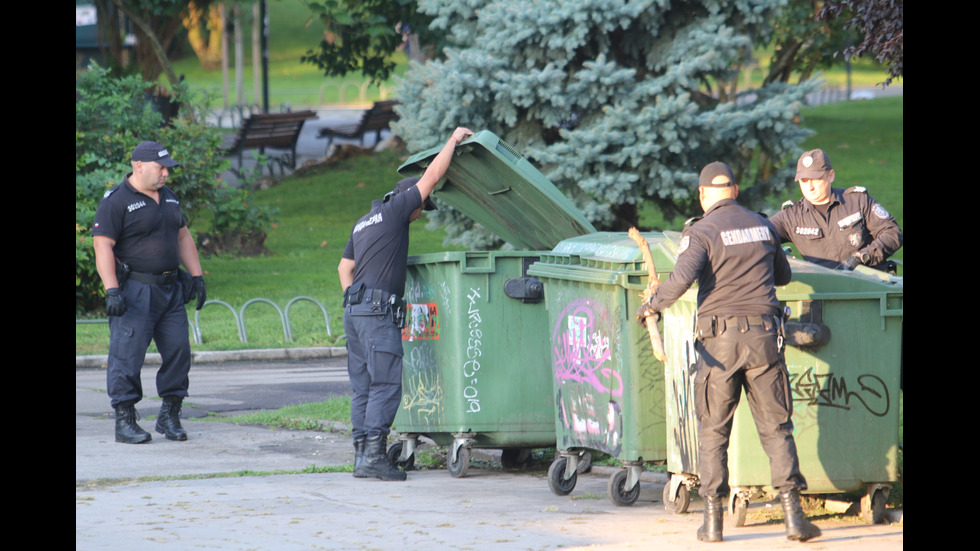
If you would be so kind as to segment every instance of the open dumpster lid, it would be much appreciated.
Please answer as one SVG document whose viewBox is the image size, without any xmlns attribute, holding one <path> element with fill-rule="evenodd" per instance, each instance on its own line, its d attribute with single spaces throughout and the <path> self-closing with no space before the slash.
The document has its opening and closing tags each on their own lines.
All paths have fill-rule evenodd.
<svg viewBox="0 0 980 551">
<path fill-rule="evenodd" d="M 517 248 L 531 250 L 550 250 L 565 238 L 596 232 L 595 228 L 564 194 L 526 159 L 492 132 L 484 130 L 475 134 L 457 146 L 455 156 L 442 182 L 436 185 L 433 195 L 471 218 Z M 412 156 L 397 171 L 404 176 L 420 176 L 443 147 L 439 146 Z"/>
</svg>

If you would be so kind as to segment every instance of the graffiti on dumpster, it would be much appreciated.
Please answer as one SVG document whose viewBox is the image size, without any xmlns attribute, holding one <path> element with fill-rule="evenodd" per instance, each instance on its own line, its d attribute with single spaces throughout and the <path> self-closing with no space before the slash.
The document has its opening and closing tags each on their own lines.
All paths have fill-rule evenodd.
<svg viewBox="0 0 980 551">
<path fill-rule="evenodd" d="M 438 413 L 443 399 L 443 385 L 439 375 L 438 364 L 435 352 L 429 343 L 423 341 L 407 349 L 404 361 L 404 367 L 408 374 L 403 390 L 403 401 L 405 409 L 420 419 L 428 420 L 432 416 Z"/>
<path fill-rule="evenodd" d="M 407 310 L 406 315 L 406 322 L 405 326 L 402 330 L 402 341 L 429 340 L 438 340 L 440 335 L 440 331 L 438 307 L 436 303 L 410 303 L 406 305 Z"/>
<path fill-rule="evenodd" d="M 574 444 L 567 434 L 563 436 L 562 447 L 583 446 L 616 456 L 620 453 L 622 445 L 623 415 L 619 404 L 613 400 L 603 405 L 596 405 L 594 395 L 584 394 L 573 396 L 562 396 L 560 389 L 557 399 L 561 423 L 575 436 Z"/>
<path fill-rule="evenodd" d="M 462 374 L 467 385 L 463 390 L 463 396 L 466 400 L 468 405 L 466 411 L 468 413 L 475 413 L 481 410 L 479 392 L 477 387 L 478 381 L 477 375 L 481 367 L 480 360 L 482 356 L 482 319 L 479 308 L 476 302 L 481 296 L 480 288 L 470 288 L 467 297 L 469 301 L 467 313 L 469 331 L 467 340 L 466 359 L 462 368 Z"/>
<path fill-rule="evenodd" d="M 610 342 L 607 329 L 606 335 L 598 325 L 592 307 L 593 302 L 585 298 L 572 301 L 558 317 L 552 338 L 554 371 L 559 382 L 575 382 L 589 385 L 601 393 L 609 393 L 614 397 L 621 397 L 623 393 L 621 376 L 611 365 L 609 361 L 611 357 Z"/>
<path fill-rule="evenodd" d="M 872 374 L 859 374 L 854 382 L 856 388 L 849 387 L 847 380 L 832 373 L 822 374 L 814 374 L 814 368 L 810 367 L 799 373 L 790 372 L 790 383 L 794 401 L 799 400 L 807 406 L 830 407 L 850 410 L 858 405 L 862 406 L 873 415 L 880 417 L 887 415 L 890 408 L 890 394 L 883 380 Z"/>
</svg>

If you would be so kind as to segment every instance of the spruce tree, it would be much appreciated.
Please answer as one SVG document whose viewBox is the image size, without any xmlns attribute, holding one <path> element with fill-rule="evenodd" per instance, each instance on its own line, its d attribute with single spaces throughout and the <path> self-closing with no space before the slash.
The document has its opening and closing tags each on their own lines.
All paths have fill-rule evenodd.
<svg viewBox="0 0 980 551">
<path fill-rule="evenodd" d="M 445 58 L 413 65 L 399 84 L 401 120 L 392 126 L 413 152 L 441 145 L 455 126 L 490 130 L 524 154 L 580 207 L 598 229 L 622 231 L 638 223 L 637 204 L 652 200 L 678 230 L 683 219 L 700 214 L 695 186 L 700 169 L 709 162 L 723 160 L 735 169 L 743 203 L 760 211 L 768 206 L 764 198 L 791 183 L 800 143 L 809 133 L 798 125 L 799 112 L 814 84 L 771 83 L 762 88 L 731 94 L 725 85 L 732 81 L 755 40 L 765 39 L 782 0 L 419 0 L 419 10 L 434 18 L 431 29 L 446 35 Z M 434 224 L 447 226 L 451 241 L 470 248 L 491 248 L 501 245 L 497 239 L 447 207 L 429 214 Z"/>
</svg>

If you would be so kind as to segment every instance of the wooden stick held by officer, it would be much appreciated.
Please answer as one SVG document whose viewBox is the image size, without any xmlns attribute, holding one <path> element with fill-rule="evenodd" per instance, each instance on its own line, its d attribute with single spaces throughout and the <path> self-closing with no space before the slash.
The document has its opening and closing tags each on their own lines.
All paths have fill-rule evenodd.
<svg viewBox="0 0 980 551">
<path fill-rule="evenodd" d="M 656 274 L 656 270 L 653 258 L 648 244 L 637 228 L 631 227 L 628 232 L 629 237 L 637 244 L 645 261 L 646 267 L 648 271 L 648 284 L 641 295 L 644 302 L 648 301 L 653 295 L 660 284 Z M 657 326 L 659 319 L 659 315 L 652 320 L 645 318 L 639 320 L 647 329 L 654 355 L 658 360 L 663 362 L 667 360 L 663 342 Z"/>
<path fill-rule="evenodd" d="M 793 432 L 791 397 L 787 370 L 779 342 L 779 304 L 774 287 L 790 282 L 791 270 L 774 227 L 764 217 L 737 204 L 738 189 L 730 166 L 716 161 L 702 168 L 698 184 L 699 200 L 705 215 L 689 220 L 681 236 L 675 268 L 650 299 L 638 308 L 637 319 L 643 319 L 671 307 L 694 282 L 698 281 L 695 401 L 698 420 L 700 494 L 705 502 L 703 525 L 696 532 L 700 541 L 723 541 L 724 497 L 730 493 L 727 456 L 735 410 L 744 387 L 763 448 L 770 459 L 772 486 L 778 490 L 785 514 L 786 534 L 789 540 L 805 541 L 820 535 L 820 530 L 806 519 L 800 504 L 800 492 L 808 487 L 800 470 Z"/>
<path fill-rule="evenodd" d="M 422 210 L 436 209 L 429 196 L 449 168 L 456 146 L 474 133 L 460 126 L 454 132 L 420 178 L 404 178 L 383 198 L 372 201 L 370 210 L 355 223 L 338 266 L 339 279 L 344 290 L 344 325 L 347 339 L 348 371 L 353 389 L 351 420 L 355 453 L 354 476 L 358 478 L 378 478 L 384 480 L 406 480 L 406 475 L 389 463 L 386 447 L 387 438 L 401 399 L 402 350 L 401 331 L 405 310 L 404 296 L 409 240 L 409 224 L 421 216 Z"/>
</svg>

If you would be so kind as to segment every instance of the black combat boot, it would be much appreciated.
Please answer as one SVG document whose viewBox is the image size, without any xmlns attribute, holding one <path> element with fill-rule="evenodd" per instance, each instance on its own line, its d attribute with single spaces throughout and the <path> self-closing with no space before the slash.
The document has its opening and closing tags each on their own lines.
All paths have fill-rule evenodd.
<svg viewBox="0 0 980 551">
<path fill-rule="evenodd" d="M 374 477 L 388 481 L 404 481 L 407 477 L 405 473 L 393 467 L 389 462 L 386 451 L 386 439 L 380 435 L 373 437 L 368 437 L 365 442 L 365 448 L 362 466 L 359 472 L 365 477 Z M 355 476 L 357 476 L 358 471 L 355 471 Z"/>
<path fill-rule="evenodd" d="M 182 403 L 182 397 L 176 396 L 168 396 L 163 398 L 163 402 L 157 418 L 155 430 L 159 433 L 164 434 L 167 439 L 178 441 L 183 441 L 187 440 L 187 434 L 180 422 L 180 415 Z"/>
<path fill-rule="evenodd" d="M 820 536 L 821 532 L 818 527 L 810 523 L 803 512 L 800 500 L 800 495 L 797 489 L 792 490 L 780 493 L 780 498 L 784 512 L 787 539 L 797 541 L 806 541 Z"/>
<path fill-rule="evenodd" d="M 719 496 L 706 496 L 703 498 L 705 505 L 702 525 L 697 531 L 697 537 L 698 541 L 715 542 L 723 541 L 723 498 Z"/>
<path fill-rule="evenodd" d="M 354 460 L 354 467 L 353 476 L 359 478 L 364 478 L 369 476 L 363 472 L 363 468 L 366 442 L 366 437 L 359 437 L 354 439 L 354 447 L 355 451 Z"/>
<path fill-rule="evenodd" d="M 135 444 L 150 441 L 152 437 L 149 433 L 143 430 L 136 422 L 138 415 L 135 408 L 135 401 L 127 401 L 119 404 L 114 408 L 115 412 L 115 441 L 119 442 Z"/>
</svg>

